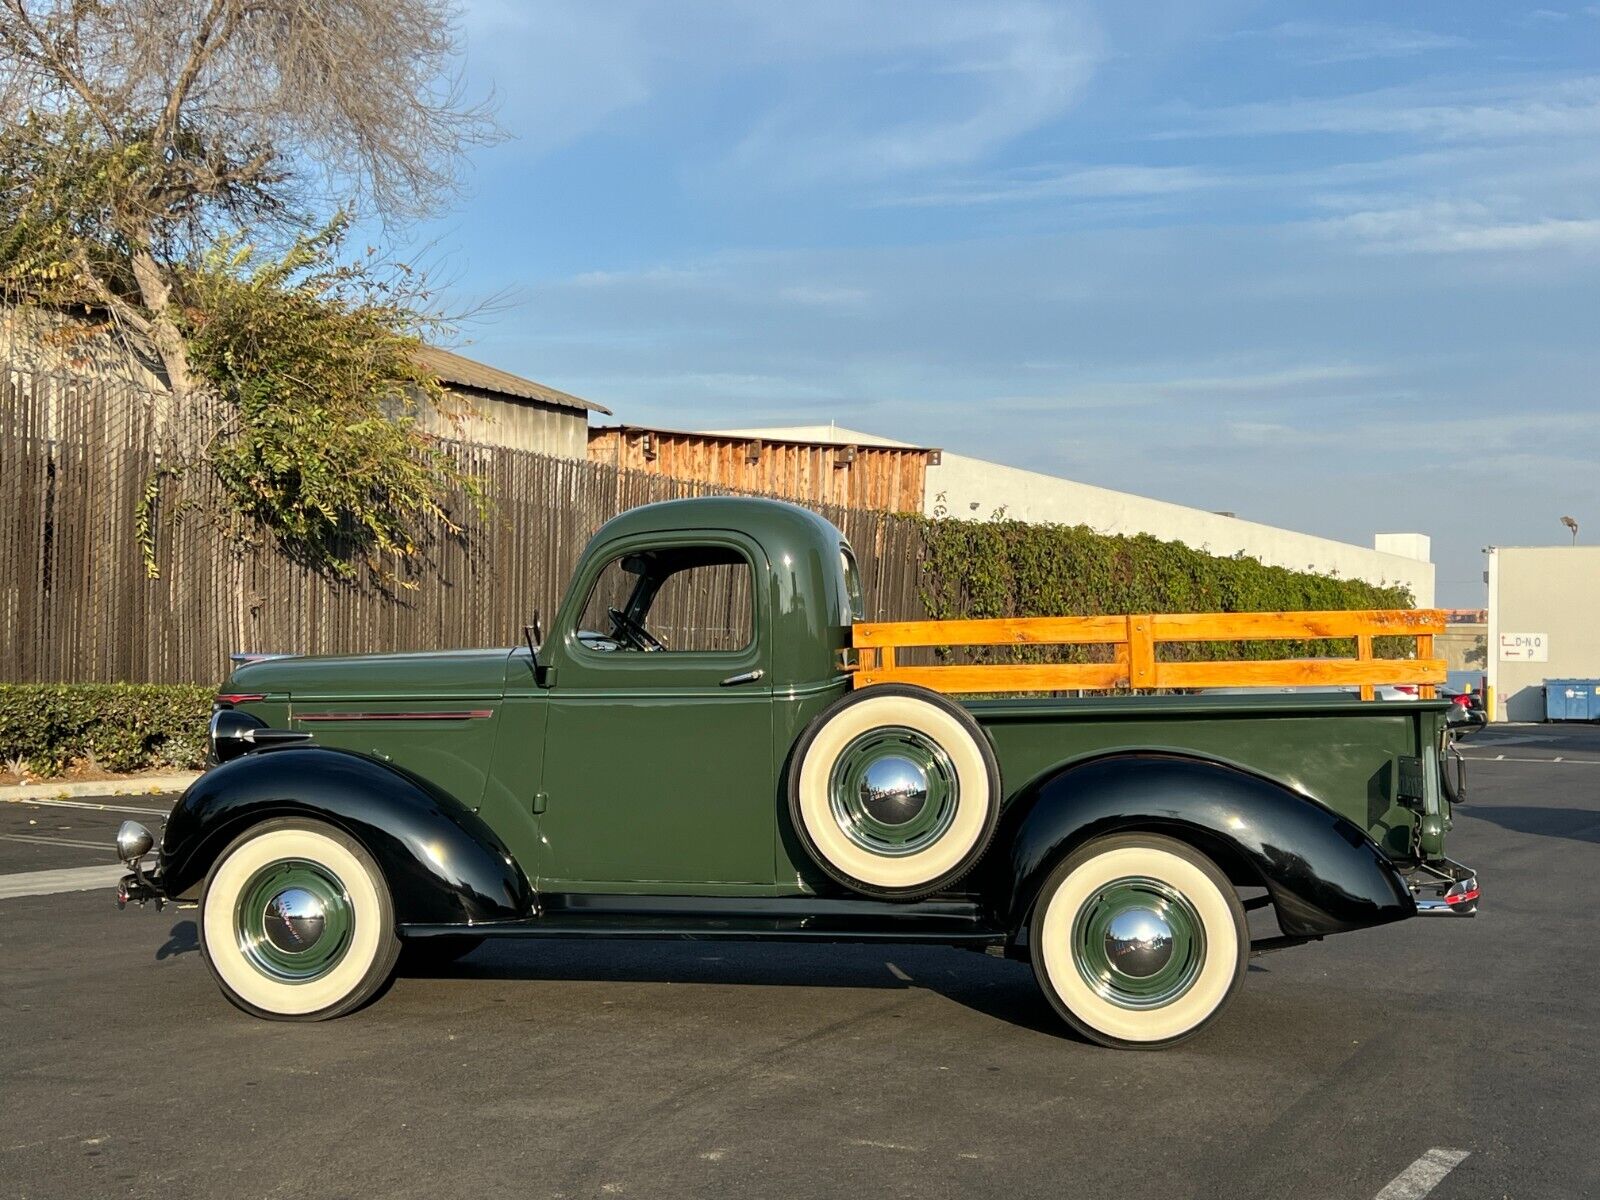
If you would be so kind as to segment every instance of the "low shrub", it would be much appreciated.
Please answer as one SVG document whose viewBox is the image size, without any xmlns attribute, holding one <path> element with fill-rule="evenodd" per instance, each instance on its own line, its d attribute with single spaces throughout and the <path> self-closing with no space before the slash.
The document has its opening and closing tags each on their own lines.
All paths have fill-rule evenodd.
<svg viewBox="0 0 1600 1200">
<path fill-rule="evenodd" d="M 80 759 L 108 771 L 123 772 L 162 767 L 184 769 L 201 767 L 206 753 L 206 729 L 215 689 L 190 685 L 117 684 L 0 684 L 0 762 L 21 761 L 33 774 L 55 775 Z"/>
</svg>

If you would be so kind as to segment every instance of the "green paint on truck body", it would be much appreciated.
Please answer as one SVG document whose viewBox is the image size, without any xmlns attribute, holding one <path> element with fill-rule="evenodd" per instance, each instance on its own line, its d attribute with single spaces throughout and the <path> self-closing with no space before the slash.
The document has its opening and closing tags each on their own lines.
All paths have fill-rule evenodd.
<svg viewBox="0 0 1600 1200">
<path fill-rule="evenodd" d="M 623 514 L 601 528 L 584 554 L 534 665 L 526 648 L 270 660 L 239 666 L 222 690 L 267 696 L 242 706 L 274 726 L 310 730 L 319 744 L 365 753 L 407 769 L 479 813 L 541 892 L 796 897 L 828 886 L 790 828 L 784 782 L 790 751 L 808 723 L 850 689 L 839 655 L 848 644 L 853 602 L 842 559 L 848 544 L 831 522 L 791 504 L 739 498 L 705 498 L 652 504 Z M 1446 706 L 1443 702 L 1363 702 L 1340 695 L 1129 697 L 973 700 L 967 706 L 993 740 L 1008 802 L 1065 767 L 1122 751 L 1163 751 L 1215 760 L 1270 780 L 1352 820 L 1398 863 L 1440 856 L 1449 813 L 1438 784 L 1437 754 Z M 577 636 L 591 590 L 607 564 L 637 551 L 711 546 L 750 565 L 754 636 L 743 649 L 654 653 L 607 651 Z M 1399 761 L 1423 759 L 1426 796 L 1403 796 Z"/>
</svg>

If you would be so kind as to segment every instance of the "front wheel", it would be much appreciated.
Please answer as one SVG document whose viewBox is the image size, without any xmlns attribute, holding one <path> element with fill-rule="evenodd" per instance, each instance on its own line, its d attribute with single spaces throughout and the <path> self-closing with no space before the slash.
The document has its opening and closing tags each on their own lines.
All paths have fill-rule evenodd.
<svg viewBox="0 0 1600 1200">
<path fill-rule="evenodd" d="M 1035 977 L 1054 1008 L 1076 1031 L 1099 1044 L 1119 1048 L 1162 1049 L 1194 1035 L 1217 1017 L 1241 985 L 1247 966 L 1249 943 L 1243 908 L 1234 889 L 1212 861 L 1183 842 L 1156 835 L 1135 834 L 1104 837 L 1075 850 L 1046 878 L 1028 932 Z"/>
<path fill-rule="evenodd" d="M 285 1020 L 322 1020 L 349 1013 L 374 995 L 390 977 L 400 950 L 391 897 L 379 868 L 361 845 L 341 831 L 320 822 L 290 818 L 275 820 L 252 827 L 227 847 L 207 877 L 200 903 L 200 943 L 204 958 L 225 996 L 238 1007 L 256 1016 Z"/>
</svg>

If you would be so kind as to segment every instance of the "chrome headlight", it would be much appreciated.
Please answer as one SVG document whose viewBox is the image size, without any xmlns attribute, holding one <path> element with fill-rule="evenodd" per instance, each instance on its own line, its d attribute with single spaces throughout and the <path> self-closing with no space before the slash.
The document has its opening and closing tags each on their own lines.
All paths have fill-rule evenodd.
<svg viewBox="0 0 1600 1200">
<path fill-rule="evenodd" d="M 255 748 L 255 732 L 266 728 L 265 722 L 245 712 L 230 708 L 219 708 L 212 713 L 209 729 L 209 736 L 212 761 L 218 765 Z"/>
<path fill-rule="evenodd" d="M 131 866 L 151 850 L 154 844 L 154 837 L 148 829 L 135 821 L 126 820 L 121 823 L 116 836 L 116 851 L 119 859 Z"/>
</svg>

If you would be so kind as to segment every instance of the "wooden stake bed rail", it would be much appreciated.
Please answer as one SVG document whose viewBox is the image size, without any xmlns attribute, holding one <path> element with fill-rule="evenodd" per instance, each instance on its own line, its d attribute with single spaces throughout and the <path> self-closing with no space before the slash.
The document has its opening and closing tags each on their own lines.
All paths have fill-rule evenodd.
<svg viewBox="0 0 1600 1200">
<path fill-rule="evenodd" d="M 1433 638 L 1446 630 L 1443 610 L 1355 610 L 1347 611 L 1163 614 L 864 623 L 853 625 L 854 687 L 897 681 L 955 694 L 1034 691 L 1319 686 L 1357 687 L 1363 699 L 1372 699 L 1377 685 L 1416 685 L 1421 698 L 1432 698 L 1446 676 L 1446 663 L 1434 655 Z M 1113 661 L 1099 663 L 900 666 L 896 661 L 897 648 L 963 646 L 1110 645 Z M 1349 658 L 1165 662 L 1158 659 L 1156 646 L 1174 642 L 1336 639 L 1356 639 L 1357 655 Z M 1382 659 L 1373 657 L 1373 638 L 1387 636 L 1414 638 L 1414 658 Z"/>
</svg>

